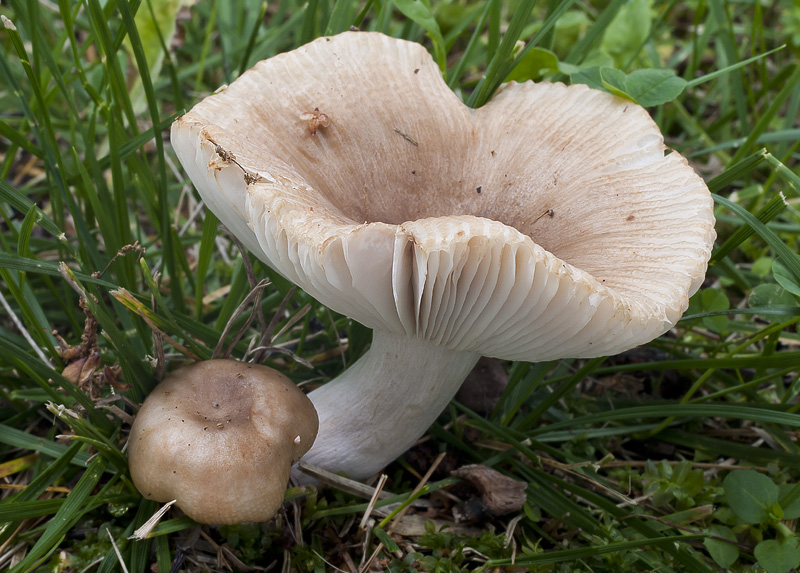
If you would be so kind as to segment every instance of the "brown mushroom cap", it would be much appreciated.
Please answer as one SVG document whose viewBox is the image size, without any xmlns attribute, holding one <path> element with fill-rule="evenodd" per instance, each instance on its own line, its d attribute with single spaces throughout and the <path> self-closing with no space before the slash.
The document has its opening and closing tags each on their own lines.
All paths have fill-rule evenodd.
<svg viewBox="0 0 800 573">
<path fill-rule="evenodd" d="M 229 360 L 211 360 L 193 364 L 177 370 L 156 387 L 143 404 L 131 429 L 128 448 L 129 465 L 134 484 L 145 497 L 162 502 L 177 500 L 177 505 L 189 516 L 201 523 L 230 524 L 246 521 L 265 521 L 276 513 L 283 501 L 291 467 L 311 446 L 317 433 L 318 421 L 313 405 L 291 380 L 271 368 Z"/>
</svg>

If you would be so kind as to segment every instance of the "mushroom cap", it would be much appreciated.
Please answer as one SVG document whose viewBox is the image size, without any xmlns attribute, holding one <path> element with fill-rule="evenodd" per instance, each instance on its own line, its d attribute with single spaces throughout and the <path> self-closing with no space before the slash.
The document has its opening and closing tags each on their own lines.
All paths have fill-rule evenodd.
<svg viewBox="0 0 800 573">
<path fill-rule="evenodd" d="M 291 380 L 275 370 L 264 366 L 228 360 L 210 360 L 191 364 L 172 373 L 150 393 L 138 413 L 131 430 L 128 447 L 129 466 L 134 483 L 144 497 L 161 502 L 177 500 L 176 504 L 189 516 L 200 523 L 231 524 L 246 521 L 267 521 L 282 505 L 291 467 L 312 445 L 318 429 L 317 414 L 312 404 Z"/>
<path fill-rule="evenodd" d="M 326 305 L 371 327 L 419 338 L 450 348 L 501 358 L 534 361 L 613 354 L 651 340 L 674 326 L 702 281 L 715 237 L 712 199 L 704 182 L 677 152 L 668 152 L 659 129 L 644 108 L 624 99 L 583 86 L 548 83 L 505 84 L 488 104 L 477 110 L 466 107 L 445 84 L 439 70 L 423 46 L 376 33 L 348 32 L 314 41 L 298 49 L 261 62 L 222 91 L 203 100 L 171 127 L 175 151 L 206 203 L 251 251 Z M 314 114 L 325 114 L 326 123 L 310 123 Z"/>
</svg>

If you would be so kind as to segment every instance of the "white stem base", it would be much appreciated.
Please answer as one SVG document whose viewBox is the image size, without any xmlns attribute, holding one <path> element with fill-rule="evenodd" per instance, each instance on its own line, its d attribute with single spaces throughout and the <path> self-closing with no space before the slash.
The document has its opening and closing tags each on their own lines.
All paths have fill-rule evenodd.
<svg viewBox="0 0 800 573">
<path fill-rule="evenodd" d="M 318 412 L 320 425 L 316 441 L 303 460 L 332 472 L 341 473 L 355 479 L 363 479 L 377 472 L 413 445 L 436 419 L 455 394 L 479 358 L 475 353 L 449 350 L 424 341 L 375 330 L 371 347 L 367 353 L 338 377 L 308 395 Z"/>
</svg>

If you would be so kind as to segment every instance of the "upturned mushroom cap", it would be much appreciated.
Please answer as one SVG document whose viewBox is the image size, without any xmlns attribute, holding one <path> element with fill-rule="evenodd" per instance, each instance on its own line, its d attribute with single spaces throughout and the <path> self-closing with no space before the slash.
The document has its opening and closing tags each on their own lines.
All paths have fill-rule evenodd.
<svg viewBox="0 0 800 573">
<path fill-rule="evenodd" d="M 374 329 L 371 350 L 339 377 L 309 394 L 320 416 L 320 437 L 304 459 L 358 478 L 368 476 L 413 444 L 449 401 L 479 356 L 535 361 L 614 354 L 654 339 L 675 325 L 702 282 L 715 237 L 712 199 L 703 181 L 679 154 L 666 149 L 660 131 L 644 108 L 603 91 L 551 83 L 506 84 L 482 109 L 468 109 L 448 87 L 424 47 L 376 33 L 351 32 L 324 38 L 257 64 L 224 90 L 203 100 L 171 126 L 175 152 L 208 206 L 253 253 L 329 307 Z"/>
<path fill-rule="evenodd" d="M 715 236 L 712 199 L 704 183 L 678 153 L 667 151 L 658 128 L 644 109 L 619 97 L 585 87 L 545 83 L 507 84 L 484 108 L 469 110 L 448 88 L 423 46 L 374 33 L 350 32 L 317 40 L 294 51 L 260 62 L 220 93 L 206 98 L 172 126 L 172 145 L 206 202 L 252 251 L 325 304 L 373 328 L 425 339 L 444 346 L 501 358 L 534 361 L 613 354 L 651 340 L 675 325 L 702 281 Z M 326 115 L 328 124 L 311 132 L 308 116 L 315 111 Z"/>
<path fill-rule="evenodd" d="M 177 500 L 176 504 L 189 516 L 201 523 L 225 524 L 269 520 L 282 504 L 291 466 L 311 447 L 317 432 L 318 420 L 312 404 L 291 380 L 271 368 L 228 360 L 211 360 L 193 364 L 177 370 L 157 386 L 144 402 L 131 429 L 128 448 L 129 465 L 134 484 L 145 497 L 161 502 Z"/>
</svg>

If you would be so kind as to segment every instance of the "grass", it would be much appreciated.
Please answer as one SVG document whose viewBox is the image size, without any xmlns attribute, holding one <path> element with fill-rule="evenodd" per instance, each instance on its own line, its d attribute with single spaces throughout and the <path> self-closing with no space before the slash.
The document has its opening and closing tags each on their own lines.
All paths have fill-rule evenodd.
<svg viewBox="0 0 800 573">
<path fill-rule="evenodd" d="M 792 2 L 661 1 L 437 2 L 431 10 L 424 0 L 199 3 L 179 9 L 180 1 L 138 0 L 31 2 L 9 0 L 0 7 L 5 28 L 0 35 L 0 425 L 0 569 L 12 571 L 131 571 L 221 570 L 275 565 L 286 570 L 354 570 L 379 548 L 372 566 L 390 570 L 456 571 L 510 567 L 535 571 L 712 571 L 722 569 L 785 572 L 800 564 L 796 523 L 800 516 L 799 426 L 800 293 L 798 140 L 800 11 Z M 636 94 L 634 70 L 654 70 L 670 85 L 649 108 L 672 147 L 689 158 L 716 195 L 719 237 L 706 282 L 674 332 L 620 357 L 546 364 L 506 363 L 507 385 L 489 413 L 476 414 L 455 401 L 419 445 L 387 468 L 389 502 L 418 498 L 429 504 L 424 530 L 400 535 L 400 525 L 423 510 L 412 504 L 404 519 L 382 519 L 364 533 L 357 526 L 369 504 L 338 486 L 321 491 L 289 490 L 287 510 L 272 523 L 200 529 L 189 519 L 170 512 L 145 541 L 128 539 L 158 508 L 133 488 L 122 449 L 134 410 L 165 372 L 189 357 L 210 358 L 219 342 L 241 359 L 274 315 L 274 352 L 266 362 L 306 385 L 324 382 L 361 354 L 369 343 L 369 330 L 331 312 L 241 251 L 218 229 L 217 219 L 202 208 L 169 147 L 165 130 L 179 113 L 259 60 L 353 26 L 422 42 L 430 49 L 454 92 L 475 108 L 486 102 L 506 78 L 592 82 L 629 96 Z M 477 494 L 448 471 L 467 463 L 481 463 L 527 484 L 523 510 L 504 516 L 481 515 L 466 525 L 453 522 L 453 508 Z M 247 298 L 258 279 L 271 278 L 261 298 Z"/>
</svg>

